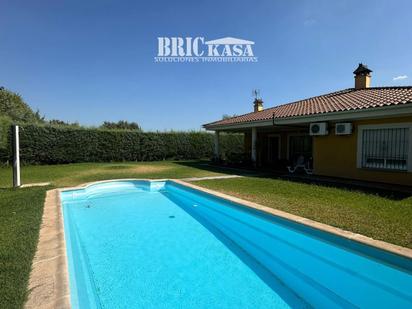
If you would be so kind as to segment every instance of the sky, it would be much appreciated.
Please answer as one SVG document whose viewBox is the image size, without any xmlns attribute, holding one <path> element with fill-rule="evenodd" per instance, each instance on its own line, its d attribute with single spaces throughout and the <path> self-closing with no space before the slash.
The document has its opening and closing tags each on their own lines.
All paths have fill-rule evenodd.
<svg viewBox="0 0 412 309">
<path fill-rule="evenodd" d="M 41 1 L 0 0 L 0 85 L 20 94 L 33 109 L 38 109 L 48 119 L 58 119 L 93 126 L 109 121 L 125 120 L 137 122 L 146 130 L 199 130 L 202 124 L 221 119 L 224 114 L 241 114 L 253 111 L 252 89 L 259 89 L 265 108 L 354 86 L 353 71 L 361 61 L 373 70 L 371 86 L 412 85 L 412 1 L 335 1 L 267 0 L 245 1 L 241 0 L 159 1 L 113 1 L 101 0 Z M 254 41 L 253 52 L 258 59 L 256 63 L 154 63 L 158 50 L 158 37 L 203 37 L 207 40 L 231 37 Z"/>
</svg>

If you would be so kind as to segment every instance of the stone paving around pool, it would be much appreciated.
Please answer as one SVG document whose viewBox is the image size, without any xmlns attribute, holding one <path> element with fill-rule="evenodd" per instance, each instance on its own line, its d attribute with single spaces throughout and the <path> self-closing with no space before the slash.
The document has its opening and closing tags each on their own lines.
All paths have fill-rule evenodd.
<svg viewBox="0 0 412 309">
<path fill-rule="evenodd" d="M 61 309 L 70 308 L 70 298 L 67 263 L 62 214 L 61 211 L 59 190 L 51 190 L 47 192 L 37 248 L 35 256 L 32 265 L 28 289 L 29 293 L 25 308 L 29 309 L 36 308 L 57 308 Z"/>
<path fill-rule="evenodd" d="M 186 181 L 190 182 L 206 180 L 224 179 L 239 178 L 243 177 L 245 176 L 237 175 L 226 175 L 222 176 L 212 176 L 200 177 L 184 178 L 180 180 L 185 181 Z"/>
</svg>

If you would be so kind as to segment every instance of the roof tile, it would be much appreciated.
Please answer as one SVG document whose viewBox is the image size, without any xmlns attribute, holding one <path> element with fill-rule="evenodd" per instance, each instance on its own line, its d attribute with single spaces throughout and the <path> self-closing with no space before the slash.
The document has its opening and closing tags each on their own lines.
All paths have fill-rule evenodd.
<svg viewBox="0 0 412 309">
<path fill-rule="evenodd" d="M 268 120 L 274 118 L 282 118 L 311 115 L 323 113 L 329 113 L 372 108 L 386 106 L 412 103 L 412 86 L 406 86 L 404 87 L 374 87 L 362 89 L 358 89 L 350 88 L 323 95 L 281 105 L 263 110 L 259 112 L 254 112 L 210 123 L 204 125 L 205 127 L 226 125 L 257 121 Z"/>
</svg>

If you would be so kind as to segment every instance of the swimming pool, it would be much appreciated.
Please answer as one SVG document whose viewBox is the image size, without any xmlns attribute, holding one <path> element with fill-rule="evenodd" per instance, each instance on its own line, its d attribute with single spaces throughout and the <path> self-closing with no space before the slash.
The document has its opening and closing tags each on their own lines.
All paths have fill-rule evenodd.
<svg viewBox="0 0 412 309">
<path fill-rule="evenodd" d="M 65 191 L 61 193 L 69 271 L 71 302 L 73 308 L 303 308 L 308 307 L 331 308 L 373 307 L 412 308 L 412 260 L 275 216 L 251 209 L 171 181 L 112 181 L 95 184 L 82 189 Z"/>
</svg>

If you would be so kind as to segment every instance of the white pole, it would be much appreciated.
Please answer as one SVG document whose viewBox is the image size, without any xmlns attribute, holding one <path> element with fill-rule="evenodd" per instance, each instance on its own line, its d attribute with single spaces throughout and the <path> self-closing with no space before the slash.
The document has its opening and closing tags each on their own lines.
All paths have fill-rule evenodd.
<svg viewBox="0 0 412 309">
<path fill-rule="evenodd" d="M 257 137 L 257 129 L 258 128 L 254 127 L 252 129 L 251 147 L 251 159 L 254 166 L 256 165 L 257 157 L 257 151 L 256 147 Z"/>
<path fill-rule="evenodd" d="M 13 187 L 20 187 L 21 185 L 20 172 L 20 156 L 19 151 L 20 153 L 19 136 L 19 126 L 13 124 L 12 128 L 13 148 L 13 158 L 14 156 L 13 165 Z"/>
</svg>

